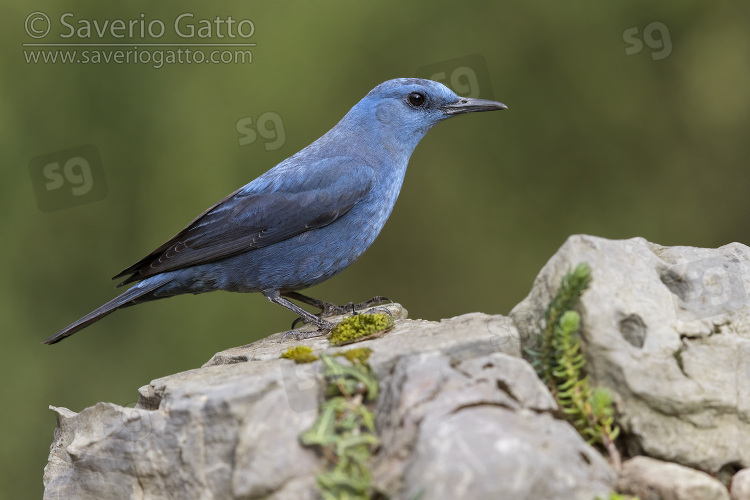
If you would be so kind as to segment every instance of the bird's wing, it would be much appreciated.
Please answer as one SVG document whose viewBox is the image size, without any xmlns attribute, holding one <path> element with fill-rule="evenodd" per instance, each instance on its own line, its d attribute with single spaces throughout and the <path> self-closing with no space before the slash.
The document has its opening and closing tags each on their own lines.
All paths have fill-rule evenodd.
<svg viewBox="0 0 750 500">
<path fill-rule="evenodd" d="M 119 286 L 146 278 L 164 272 L 207 263 L 274 244 L 307 231 L 323 227 L 339 219 L 366 196 L 376 181 L 373 169 L 366 165 L 330 160 L 317 162 L 305 168 L 293 165 L 289 168 L 277 170 L 275 176 L 264 175 L 220 201 L 199 216 L 175 236 L 135 264 L 117 274 L 113 279 L 128 276 Z"/>
</svg>

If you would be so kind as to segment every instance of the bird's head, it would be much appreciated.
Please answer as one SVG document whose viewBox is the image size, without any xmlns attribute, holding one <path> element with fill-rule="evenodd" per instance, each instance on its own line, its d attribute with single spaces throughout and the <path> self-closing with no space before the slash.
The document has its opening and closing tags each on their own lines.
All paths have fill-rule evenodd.
<svg viewBox="0 0 750 500">
<path fill-rule="evenodd" d="M 411 151 L 421 139 L 435 124 L 450 117 L 465 113 L 508 109 L 505 105 L 498 102 L 459 96 L 443 84 L 430 80 L 411 78 L 401 78 L 387 81 L 374 88 L 353 108 L 347 116 L 353 118 L 362 132 L 377 132 L 381 139 L 394 139 Z"/>
</svg>

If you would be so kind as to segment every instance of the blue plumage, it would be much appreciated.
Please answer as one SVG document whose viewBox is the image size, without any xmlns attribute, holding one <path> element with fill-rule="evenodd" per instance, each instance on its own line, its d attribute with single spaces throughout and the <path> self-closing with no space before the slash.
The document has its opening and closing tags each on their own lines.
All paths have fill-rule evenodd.
<svg viewBox="0 0 750 500">
<path fill-rule="evenodd" d="M 290 298 L 322 307 L 323 303 L 295 293 L 330 278 L 354 262 L 373 242 L 388 219 L 400 191 L 410 155 L 423 136 L 438 122 L 460 113 L 506 109 L 502 103 L 460 97 L 440 83 L 418 79 L 395 79 L 380 84 L 352 108 L 335 127 L 309 146 L 282 162 L 208 209 L 174 237 L 137 263 L 118 274 L 115 278 L 125 278 L 121 285 L 141 281 L 126 292 L 52 336 L 45 343 L 56 343 L 117 309 L 146 301 L 187 293 L 201 293 L 216 290 L 262 293 L 270 300 L 288 308 L 325 331 L 331 324 L 291 303 Z"/>
</svg>

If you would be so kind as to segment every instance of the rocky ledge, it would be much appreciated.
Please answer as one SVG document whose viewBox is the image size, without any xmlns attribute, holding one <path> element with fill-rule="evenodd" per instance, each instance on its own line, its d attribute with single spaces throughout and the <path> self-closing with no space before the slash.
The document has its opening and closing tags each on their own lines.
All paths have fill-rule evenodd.
<svg viewBox="0 0 750 500">
<path fill-rule="evenodd" d="M 373 350 L 368 363 L 379 384 L 379 395 L 371 407 L 378 444 L 368 462 L 368 475 L 379 498 L 410 499 L 608 499 L 613 491 L 646 499 L 750 499 L 750 260 L 750 247 L 735 243 L 716 249 L 659 246 L 640 238 L 616 241 L 579 235 L 570 237 L 539 273 L 529 295 L 506 316 L 471 313 L 437 322 L 406 319 L 406 311 L 396 303 L 387 307 L 397 321 L 386 335 L 343 347 L 332 347 L 325 338 L 300 341 L 320 356 L 363 346 Z M 301 444 L 299 437 L 317 421 L 325 385 L 320 361 L 301 365 L 279 356 L 291 346 L 277 335 L 217 354 L 202 367 L 156 380 L 141 388 L 135 409 L 102 402 L 78 413 L 56 406 L 57 424 L 44 477 L 46 499 L 319 499 L 316 477 L 326 466 L 326 454 Z M 558 408 L 555 399 L 522 354 L 537 343 L 536 332 L 565 274 L 582 261 L 589 264 L 593 280 L 576 307 L 581 322 L 580 341 L 590 383 L 610 391 L 620 434 L 615 443 L 624 461 L 620 467 L 583 439 Z"/>
</svg>

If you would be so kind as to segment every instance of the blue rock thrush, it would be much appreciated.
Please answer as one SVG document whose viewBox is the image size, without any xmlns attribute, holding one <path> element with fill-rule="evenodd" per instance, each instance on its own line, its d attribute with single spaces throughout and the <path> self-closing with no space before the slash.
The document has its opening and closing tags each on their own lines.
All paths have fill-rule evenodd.
<svg viewBox="0 0 750 500">
<path fill-rule="evenodd" d="M 438 122 L 462 113 L 508 109 L 503 103 L 460 97 L 440 83 L 419 79 L 394 79 L 378 85 L 360 101 L 328 132 L 310 145 L 212 206 L 171 239 L 112 279 L 125 278 L 118 286 L 138 282 L 122 294 L 63 329 L 45 341 L 47 345 L 58 342 L 118 309 L 144 302 L 187 293 L 196 294 L 218 290 L 241 292 L 260 292 L 270 301 L 285 307 L 318 328 L 310 336 L 327 332 L 334 326 L 323 317 L 342 312 L 345 306 L 337 306 L 310 298 L 297 292 L 327 280 L 354 262 L 373 242 L 388 219 L 400 191 L 410 156 L 420 140 Z M 314 316 L 288 299 L 321 308 L 321 313 Z"/>
</svg>

